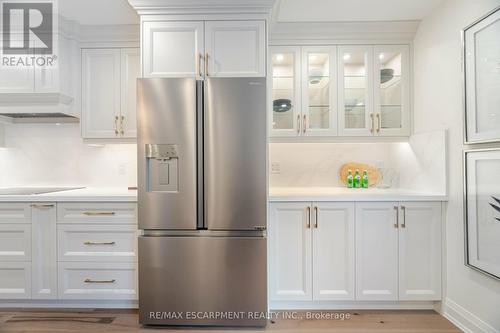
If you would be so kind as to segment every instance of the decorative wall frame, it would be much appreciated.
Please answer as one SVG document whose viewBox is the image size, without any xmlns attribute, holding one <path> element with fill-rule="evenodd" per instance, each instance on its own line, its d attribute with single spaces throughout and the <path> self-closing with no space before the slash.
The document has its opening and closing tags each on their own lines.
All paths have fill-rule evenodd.
<svg viewBox="0 0 500 333">
<path fill-rule="evenodd" d="M 465 264 L 470 267 L 497 279 L 500 279 L 500 148 L 492 148 L 488 149 L 477 149 L 464 151 L 464 207 L 465 229 Z"/>
<path fill-rule="evenodd" d="M 463 52 L 463 75 L 465 124 L 464 129 L 464 140 L 465 144 L 496 142 L 500 142 L 500 37 L 500 6 L 465 28 L 462 32 Z"/>
</svg>

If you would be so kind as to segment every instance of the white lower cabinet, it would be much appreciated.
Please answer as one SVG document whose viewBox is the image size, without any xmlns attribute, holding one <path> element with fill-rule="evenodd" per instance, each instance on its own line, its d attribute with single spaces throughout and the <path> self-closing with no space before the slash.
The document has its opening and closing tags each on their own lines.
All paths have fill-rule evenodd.
<svg viewBox="0 0 500 333">
<path fill-rule="evenodd" d="M 58 270 L 59 288 L 59 299 L 106 300 L 133 300 L 137 299 L 137 272 L 135 263 L 98 263 L 76 262 L 60 262 Z"/>
<path fill-rule="evenodd" d="M 269 235 L 270 253 L 270 280 L 271 300 L 283 301 L 290 300 L 354 300 L 354 203 L 321 203 L 299 202 L 297 203 L 272 203 L 270 210 L 271 215 Z"/>
<path fill-rule="evenodd" d="M 399 231 L 399 300 L 441 300 L 441 239 L 442 235 L 441 230 L 441 204 L 438 202 L 406 202 L 399 205 L 401 222 Z"/>
<path fill-rule="evenodd" d="M 355 258 L 354 237 L 354 203 L 339 203 L 313 203 L 313 235 L 312 239 L 313 249 L 312 253 L 313 263 L 313 300 L 355 300 L 354 279 Z"/>
<path fill-rule="evenodd" d="M 56 215 L 56 203 L 44 203 L 42 204 L 32 204 L 32 273 L 32 299 L 57 299 L 57 262 Z"/>
<path fill-rule="evenodd" d="M 27 299 L 31 298 L 31 262 L 0 262 L 0 299 Z"/>
<path fill-rule="evenodd" d="M 270 205 L 269 242 L 270 296 L 271 300 L 312 300 L 312 273 L 310 213 L 311 207 L 310 203 L 297 202 L 295 203 L 274 203 Z"/>
<path fill-rule="evenodd" d="M 88 203 L 44 203 L 0 203 L 0 299 L 67 300 L 137 300 L 137 207 L 135 203 L 106 202 Z"/>
<path fill-rule="evenodd" d="M 309 307 L 321 307 L 322 301 L 435 301 L 441 299 L 441 202 L 272 202 L 270 206 L 269 237 L 269 269 L 270 301 L 280 305 L 290 301 L 312 302 Z"/>
<path fill-rule="evenodd" d="M 397 203 L 389 202 L 375 202 L 373 203 L 357 203 L 356 209 L 356 292 L 358 300 L 398 300 L 398 230 L 396 226 L 397 221 L 398 209 Z"/>
</svg>

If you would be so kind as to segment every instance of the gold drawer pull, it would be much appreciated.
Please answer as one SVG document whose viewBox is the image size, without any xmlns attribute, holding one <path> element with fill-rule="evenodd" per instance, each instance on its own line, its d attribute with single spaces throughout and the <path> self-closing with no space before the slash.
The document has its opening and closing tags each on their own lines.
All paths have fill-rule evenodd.
<svg viewBox="0 0 500 333">
<path fill-rule="evenodd" d="M 86 241 L 85 240 L 84 245 L 114 245 L 117 244 L 113 241 L 107 242 L 98 242 Z"/>
<path fill-rule="evenodd" d="M 93 280 L 88 278 L 83 281 L 86 283 L 115 283 L 116 281 L 115 279 L 107 280 Z"/>
<path fill-rule="evenodd" d="M 115 212 L 83 212 L 84 215 L 91 216 L 112 216 L 116 214 Z"/>
<path fill-rule="evenodd" d="M 50 208 L 55 207 L 55 204 L 31 204 L 31 207 L 34 208 Z"/>
</svg>

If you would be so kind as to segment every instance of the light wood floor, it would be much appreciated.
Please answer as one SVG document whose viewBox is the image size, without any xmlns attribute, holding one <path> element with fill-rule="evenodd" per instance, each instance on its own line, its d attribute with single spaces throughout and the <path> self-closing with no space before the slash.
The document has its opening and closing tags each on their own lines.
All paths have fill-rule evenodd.
<svg viewBox="0 0 500 333">
<path fill-rule="evenodd" d="M 242 330 L 205 328 L 196 330 L 192 328 L 170 329 L 160 328 L 142 328 L 137 321 L 137 312 L 132 310 L 88 310 L 62 311 L 34 310 L 18 311 L 0 310 L 0 333 L 18 332 L 55 333 L 82 332 L 117 332 L 147 332 L 151 333 L 162 332 L 176 332 L 183 333 L 205 331 L 212 333 L 220 332 L 227 333 L 241 331 L 248 333 L 268 331 L 275 332 L 312 333 L 316 332 L 369 333 L 373 332 L 388 333 L 453 333 L 462 332 L 442 316 L 431 310 L 407 311 L 342 311 L 351 315 L 350 320 L 290 320 L 278 319 L 268 323 L 266 329 L 246 329 Z"/>
</svg>

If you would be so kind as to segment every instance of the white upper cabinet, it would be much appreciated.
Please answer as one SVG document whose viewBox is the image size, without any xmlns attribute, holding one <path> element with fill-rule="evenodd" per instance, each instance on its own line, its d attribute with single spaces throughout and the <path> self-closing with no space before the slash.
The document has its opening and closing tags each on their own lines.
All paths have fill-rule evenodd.
<svg viewBox="0 0 500 333">
<path fill-rule="evenodd" d="M 203 73 L 202 59 L 204 51 L 204 23 L 201 21 L 182 21 L 156 22 L 143 22 L 143 37 L 142 41 L 143 45 L 143 77 L 201 77 Z"/>
<path fill-rule="evenodd" d="M 124 138 L 133 138 L 137 137 L 136 114 L 137 81 L 140 76 L 140 50 L 137 48 L 125 48 L 121 50 L 121 109 L 120 121 L 122 128 Z"/>
<path fill-rule="evenodd" d="M 112 49 L 82 49 L 82 138 L 92 139 L 131 138 L 136 137 L 136 81 L 139 76 L 140 61 L 138 48 Z"/>
<path fill-rule="evenodd" d="M 205 56 L 208 65 L 206 75 L 220 77 L 264 77 L 266 72 L 266 44 L 265 21 L 205 21 Z"/>
<path fill-rule="evenodd" d="M 375 202 L 373 203 L 356 203 L 356 296 L 357 300 L 398 300 L 398 204 L 389 202 Z"/>
<path fill-rule="evenodd" d="M 0 93 L 58 93 L 64 95 L 65 103 L 70 103 L 76 92 L 74 81 L 75 76 L 74 72 L 78 70 L 77 62 L 79 49 L 75 41 L 66 38 L 60 34 L 56 37 L 57 43 L 57 59 L 50 66 L 48 58 L 43 66 L 36 62 L 34 66 L 8 66 L 0 65 Z M 42 42 L 36 41 L 35 45 Z"/>
<path fill-rule="evenodd" d="M 121 68 L 120 64 L 121 58 L 120 49 L 82 49 L 82 136 L 85 138 L 113 138 L 118 137 L 119 133 L 118 125 L 120 112 L 120 74 Z"/>
<path fill-rule="evenodd" d="M 301 91 L 300 70 L 301 56 L 300 47 L 270 47 L 270 76 L 268 85 L 271 90 L 270 96 L 270 118 L 269 123 L 271 127 L 270 132 L 270 136 L 283 137 L 289 137 L 298 136 L 302 134 Z"/>
<path fill-rule="evenodd" d="M 312 253 L 313 263 L 313 300 L 355 300 L 355 266 L 354 203 L 334 202 L 322 203 L 313 203 L 313 237 L 312 241 L 313 247 Z"/>
<path fill-rule="evenodd" d="M 409 46 L 391 45 L 385 46 L 374 46 L 374 112 L 376 121 L 375 128 L 375 134 L 383 136 L 408 136 L 410 133 L 410 100 L 409 61 Z"/>
<path fill-rule="evenodd" d="M 441 300 L 441 203 L 437 202 L 409 202 L 400 204 L 399 262 L 399 300 Z"/>
<path fill-rule="evenodd" d="M 191 77 L 202 78 L 207 76 L 222 77 L 253 77 L 266 75 L 266 32 L 264 19 L 253 21 L 147 21 L 143 22 L 143 55 L 143 77 Z"/>
<path fill-rule="evenodd" d="M 9 93 L 30 92 L 34 92 L 34 67 L 28 66 L 18 66 L 14 67 L 4 66 L 0 66 L 0 93 Z"/>
<path fill-rule="evenodd" d="M 272 81 L 269 85 L 271 98 L 270 105 L 270 136 L 275 137 L 295 137 L 318 136 L 324 137 L 343 136 L 359 137 L 374 136 L 410 136 L 411 125 L 409 45 L 340 45 L 338 46 L 284 46 L 270 47 L 269 70 L 272 74 Z"/>
<path fill-rule="evenodd" d="M 303 47 L 302 53 L 302 135 L 311 136 L 329 136 L 337 134 L 337 72 L 336 59 L 337 47 Z"/>
<path fill-rule="evenodd" d="M 270 297 L 271 300 L 312 300 L 312 281 L 311 234 L 311 210 L 310 203 L 298 202 L 296 203 L 273 203 L 270 207 L 269 241 Z"/>
</svg>

